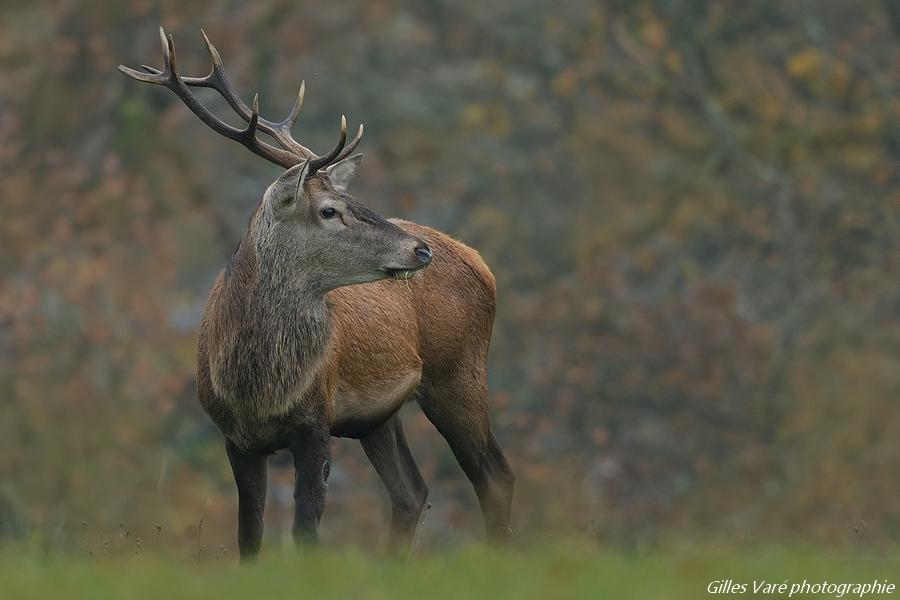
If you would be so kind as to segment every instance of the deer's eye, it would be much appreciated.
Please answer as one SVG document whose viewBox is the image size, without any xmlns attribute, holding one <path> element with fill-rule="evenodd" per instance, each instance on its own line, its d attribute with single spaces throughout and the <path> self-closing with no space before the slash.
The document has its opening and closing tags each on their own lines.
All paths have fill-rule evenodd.
<svg viewBox="0 0 900 600">
<path fill-rule="evenodd" d="M 322 218 L 326 219 L 330 219 L 336 216 L 337 212 L 334 208 L 330 207 L 325 207 L 320 212 Z"/>
</svg>

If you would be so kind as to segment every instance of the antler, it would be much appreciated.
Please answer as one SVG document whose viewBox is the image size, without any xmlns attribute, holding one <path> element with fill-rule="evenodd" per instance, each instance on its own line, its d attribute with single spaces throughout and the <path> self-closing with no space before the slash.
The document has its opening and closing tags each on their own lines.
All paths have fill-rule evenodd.
<svg viewBox="0 0 900 600">
<path fill-rule="evenodd" d="M 305 82 L 301 83 L 299 93 L 291 110 L 285 119 L 279 122 L 273 122 L 259 117 L 258 96 L 254 96 L 253 107 L 248 107 L 236 92 L 228 76 L 219 53 L 202 30 L 202 35 L 212 62 L 211 72 L 206 77 L 183 77 L 178 74 L 173 38 L 160 27 L 160 35 L 164 60 L 163 71 L 142 64 L 143 72 L 120 65 L 119 69 L 123 74 L 142 82 L 163 85 L 174 92 L 187 106 L 196 115 L 213 130 L 228 138 L 239 142 L 256 154 L 282 167 L 289 168 L 307 160 L 311 162 L 309 172 L 313 173 L 347 157 L 359 145 L 364 129 L 362 124 L 354 138 L 345 148 L 347 129 L 345 116 L 341 120 L 341 134 L 337 146 L 327 155 L 320 157 L 294 139 L 290 131 L 298 116 L 304 100 Z M 204 87 L 214 89 L 248 124 L 245 129 L 239 129 L 225 123 L 209 110 L 190 92 L 189 87 Z M 276 140 L 282 148 L 276 148 L 256 138 L 257 129 Z"/>
</svg>

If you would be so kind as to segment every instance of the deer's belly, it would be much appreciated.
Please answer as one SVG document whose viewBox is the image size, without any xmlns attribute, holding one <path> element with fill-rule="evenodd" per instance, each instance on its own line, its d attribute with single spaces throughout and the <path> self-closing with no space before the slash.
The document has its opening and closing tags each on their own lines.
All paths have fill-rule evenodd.
<svg viewBox="0 0 900 600">
<path fill-rule="evenodd" d="M 407 370 L 390 377 L 383 377 L 376 381 L 371 381 L 364 387 L 350 385 L 344 382 L 340 382 L 334 396 L 334 409 L 331 430 L 334 435 L 353 437 L 361 437 L 385 421 L 396 412 L 415 390 L 421 380 L 421 368 Z"/>
</svg>

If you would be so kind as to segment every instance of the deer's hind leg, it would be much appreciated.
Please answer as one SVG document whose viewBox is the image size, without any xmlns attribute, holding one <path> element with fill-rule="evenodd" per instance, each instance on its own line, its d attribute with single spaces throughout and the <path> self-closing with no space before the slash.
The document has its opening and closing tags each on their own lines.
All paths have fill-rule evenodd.
<svg viewBox="0 0 900 600">
<path fill-rule="evenodd" d="M 475 369 L 461 368 L 448 376 L 439 376 L 422 382 L 419 402 L 425 414 L 447 441 L 458 462 L 473 485 L 483 513 L 486 531 L 489 539 L 498 540 L 506 539 L 511 535 L 510 516 L 515 480 L 514 472 L 492 432 L 487 394 L 487 379 L 483 364 L 479 364 Z"/>
<path fill-rule="evenodd" d="M 360 441 L 367 456 L 381 478 L 388 492 L 391 502 L 392 512 L 390 543 L 392 550 L 403 551 L 409 549 L 415 533 L 419 518 L 427 500 L 428 490 L 408 446 L 399 414 L 396 414 Z"/>
</svg>

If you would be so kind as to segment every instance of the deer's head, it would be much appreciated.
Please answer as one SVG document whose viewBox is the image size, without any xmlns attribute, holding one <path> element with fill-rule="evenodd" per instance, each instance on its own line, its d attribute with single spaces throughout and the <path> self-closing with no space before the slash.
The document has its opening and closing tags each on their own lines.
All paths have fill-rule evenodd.
<svg viewBox="0 0 900 600">
<path fill-rule="evenodd" d="M 283 121 L 273 122 L 260 117 L 258 97 L 254 98 L 252 109 L 245 104 L 233 87 L 218 52 L 203 32 L 203 38 L 212 61 L 212 70 L 206 77 L 182 77 L 178 72 L 173 41 L 160 27 L 164 64 L 162 71 L 145 65 L 142 72 L 119 65 L 121 72 L 139 81 L 165 86 L 175 93 L 195 115 L 216 132 L 243 145 L 256 154 L 287 169 L 267 189 L 245 238 L 253 241 L 265 267 L 277 273 L 277 278 L 286 282 L 297 275 L 323 292 L 345 285 L 373 281 L 423 268 L 431 262 L 432 251 L 424 241 L 409 234 L 352 198 L 346 190 L 362 159 L 362 154 L 351 155 L 361 140 L 363 125 L 348 145 L 346 119 L 342 116 L 339 142 L 329 153 L 319 156 L 293 139 L 290 131 L 302 107 L 305 85 L 301 84 L 298 96 L 289 114 Z M 205 107 L 190 91 L 189 87 L 205 87 L 215 89 L 248 124 L 244 130 L 230 126 Z M 270 136 L 281 146 L 275 147 L 257 138 L 257 130 Z"/>
<path fill-rule="evenodd" d="M 347 183 L 355 172 L 362 155 L 358 153 L 311 175 L 308 161 L 287 170 L 266 189 L 258 212 L 251 224 L 249 235 L 253 237 L 263 262 L 277 267 L 284 277 L 299 277 L 322 293 L 344 285 L 367 282 L 418 270 L 431 262 L 431 251 L 427 244 L 370 210 L 346 193 Z"/>
</svg>

